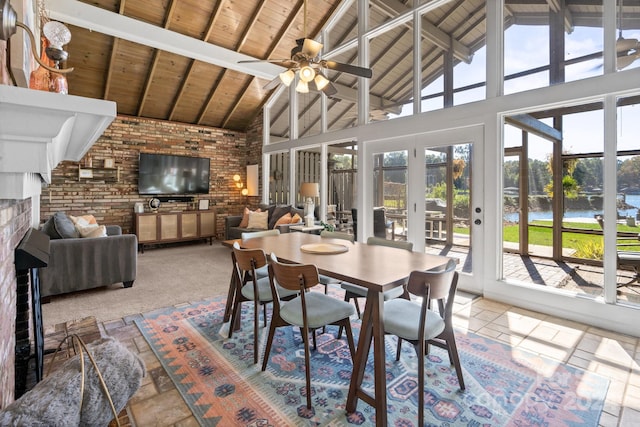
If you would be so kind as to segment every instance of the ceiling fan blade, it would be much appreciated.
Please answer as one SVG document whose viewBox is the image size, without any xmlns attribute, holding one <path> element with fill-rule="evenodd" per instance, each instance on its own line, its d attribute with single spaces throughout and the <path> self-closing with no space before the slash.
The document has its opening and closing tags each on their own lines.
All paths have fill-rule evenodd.
<svg viewBox="0 0 640 427">
<path fill-rule="evenodd" d="M 333 96 L 334 95 L 339 91 L 337 89 L 331 82 L 324 87 L 322 91 L 329 97 Z"/>
<path fill-rule="evenodd" d="M 368 68 L 361 67 L 348 64 L 340 63 L 333 61 L 322 61 L 321 65 L 326 68 L 337 71 L 351 74 L 362 77 L 368 78 L 372 78 L 372 70 Z"/>
<path fill-rule="evenodd" d="M 286 59 L 268 59 L 262 60 L 258 59 L 252 60 L 241 60 L 236 63 L 259 63 L 263 62 L 276 63 L 287 62 L 291 62 L 291 61 L 290 57 Z"/>
<path fill-rule="evenodd" d="M 629 66 L 638 59 L 640 58 L 640 52 L 636 51 L 635 53 L 626 55 L 618 56 L 617 61 L 617 68 L 620 70 L 625 68 Z"/>
<path fill-rule="evenodd" d="M 267 90 L 271 90 L 274 89 L 280 85 L 281 81 L 280 77 L 278 76 L 272 80 L 264 86 L 263 85 L 263 89 Z"/>
<path fill-rule="evenodd" d="M 635 49 L 638 44 L 639 43 L 637 39 L 626 39 L 620 36 L 616 41 L 616 49 L 618 53 L 627 51 L 631 49 Z"/>
<path fill-rule="evenodd" d="M 335 86 L 330 82 L 329 81 L 321 90 L 322 92 L 329 97 L 333 96 L 334 95 L 338 92 Z M 313 91 L 318 91 L 318 87 L 313 79 L 309 84 L 310 89 L 315 90 Z"/>
</svg>

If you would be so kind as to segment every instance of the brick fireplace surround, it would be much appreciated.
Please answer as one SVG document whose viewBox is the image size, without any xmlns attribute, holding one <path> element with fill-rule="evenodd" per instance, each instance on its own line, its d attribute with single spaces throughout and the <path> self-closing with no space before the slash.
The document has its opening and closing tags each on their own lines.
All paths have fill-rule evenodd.
<svg viewBox="0 0 640 427">
<path fill-rule="evenodd" d="M 16 275 L 14 263 L 14 250 L 31 226 L 32 210 L 31 198 L 22 201 L 6 200 L 0 200 L 0 312 L 2 316 L 0 324 L 0 407 L 4 407 L 14 401 L 15 375 L 14 370 L 15 348 L 16 291 Z"/>
</svg>

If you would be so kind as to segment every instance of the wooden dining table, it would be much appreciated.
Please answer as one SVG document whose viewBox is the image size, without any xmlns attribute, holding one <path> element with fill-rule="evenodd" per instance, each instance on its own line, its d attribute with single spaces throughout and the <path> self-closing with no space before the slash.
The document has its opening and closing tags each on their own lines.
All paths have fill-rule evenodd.
<svg viewBox="0 0 640 427">
<path fill-rule="evenodd" d="M 355 412 L 358 399 L 361 399 L 376 409 L 376 425 L 383 426 L 387 425 L 386 394 L 386 379 L 383 316 L 384 291 L 404 284 L 412 270 L 425 270 L 445 265 L 450 258 L 446 257 L 402 250 L 395 248 L 321 237 L 305 233 L 286 233 L 276 236 L 259 237 L 246 240 L 237 240 L 242 248 L 262 248 L 267 254 L 275 253 L 279 260 L 307 264 L 314 264 L 320 273 L 336 279 L 360 285 L 368 289 L 366 304 L 362 319 L 362 323 L 345 410 L 349 413 Z M 374 344 L 374 396 L 367 392 L 362 387 L 366 364 L 372 340 Z M 344 245 L 348 250 L 340 253 L 330 254 L 308 253 L 300 249 L 303 245 L 320 244 Z M 226 242 L 230 247 L 233 241 Z"/>
</svg>

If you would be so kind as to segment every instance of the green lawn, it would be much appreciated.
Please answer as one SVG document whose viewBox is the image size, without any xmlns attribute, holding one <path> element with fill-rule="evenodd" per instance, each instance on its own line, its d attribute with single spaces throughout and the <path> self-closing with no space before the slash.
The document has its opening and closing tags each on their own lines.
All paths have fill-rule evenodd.
<svg viewBox="0 0 640 427">
<path fill-rule="evenodd" d="M 563 247 L 577 250 L 576 256 L 586 258 L 601 259 L 603 243 L 603 237 L 600 235 L 595 235 L 570 232 L 563 232 Z M 552 229 L 549 227 L 550 221 L 533 221 L 529 227 L 529 243 L 533 245 L 552 246 Z M 503 227 L 503 240 L 506 242 L 512 242 L 517 243 L 519 240 L 519 225 L 510 225 Z M 599 224 L 563 222 L 564 227 L 577 229 L 592 230 L 601 230 Z M 623 232 L 640 233 L 640 227 L 631 227 L 624 224 L 617 224 L 617 232 Z M 465 227 L 454 227 L 454 233 L 469 234 L 469 229 Z M 629 250 L 636 251 L 640 250 L 640 241 L 637 246 L 625 246 L 623 250 Z M 626 243 L 632 243 L 634 240 L 627 240 Z"/>
</svg>

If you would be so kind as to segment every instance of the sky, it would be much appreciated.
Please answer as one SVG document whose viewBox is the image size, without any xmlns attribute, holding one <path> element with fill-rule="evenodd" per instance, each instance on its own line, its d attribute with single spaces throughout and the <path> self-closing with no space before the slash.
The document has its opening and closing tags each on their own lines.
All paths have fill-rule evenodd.
<svg viewBox="0 0 640 427">
<path fill-rule="evenodd" d="M 548 64 L 548 49 L 540 49 L 540 46 L 548 46 L 548 28 L 543 26 L 518 26 L 514 25 L 505 32 L 505 71 L 507 75 Z M 603 110 L 566 116 L 564 124 L 564 146 L 567 151 L 575 153 L 603 152 Z M 599 28 L 576 27 L 573 32 L 565 36 L 565 57 L 570 59 L 601 51 L 603 44 L 603 30 Z M 459 64 L 454 71 L 454 79 L 456 87 L 464 86 L 486 80 L 486 51 L 484 47 L 475 53 L 471 64 Z M 638 144 L 635 135 L 635 123 L 640 123 L 640 106 L 619 108 L 618 139 L 619 149 L 637 148 Z M 603 71 L 601 60 L 597 59 L 566 67 L 566 82 L 601 75 Z M 547 73 L 537 74 L 505 82 L 505 93 L 509 94 L 547 85 Z M 550 148 L 550 144 L 534 138 L 530 144 L 529 157 L 544 160 Z M 478 100 L 484 99 L 484 88 L 454 95 L 454 101 L 456 105 Z M 507 141 L 520 141 L 520 131 L 507 125 L 505 132 L 507 145 L 513 145 Z M 442 108 L 441 99 L 423 101 L 422 111 L 427 111 Z M 442 77 L 423 90 L 423 95 L 442 91 Z M 623 37 L 640 39 L 640 29 L 623 32 Z M 404 108 L 400 116 L 411 114 L 412 107 Z M 631 67 L 640 67 L 639 59 Z"/>
</svg>

